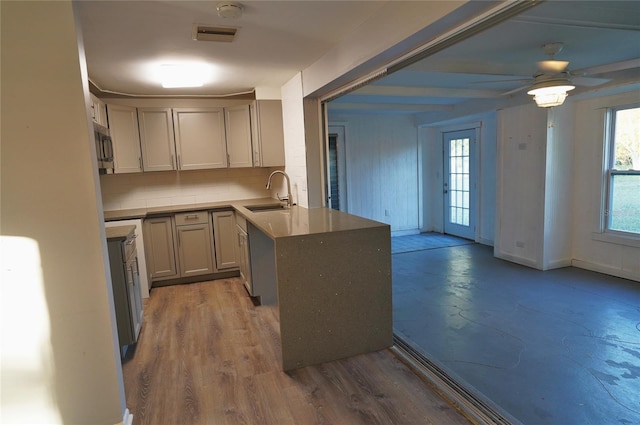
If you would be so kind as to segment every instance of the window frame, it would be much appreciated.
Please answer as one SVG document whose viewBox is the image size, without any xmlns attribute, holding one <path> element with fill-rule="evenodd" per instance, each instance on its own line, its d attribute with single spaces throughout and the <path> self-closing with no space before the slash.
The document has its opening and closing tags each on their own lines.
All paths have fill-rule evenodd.
<svg viewBox="0 0 640 425">
<path fill-rule="evenodd" d="M 611 212 L 613 200 L 613 182 L 615 176 L 633 175 L 640 176 L 640 170 L 619 170 L 615 168 L 615 148 L 616 112 L 623 110 L 640 108 L 640 103 L 613 106 L 607 109 L 606 120 L 606 136 L 605 140 L 606 144 L 605 167 L 605 174 L 606 178 L 604 190 L 605 196 L 602 214 L 603 220 L 602 226 L 603 234 L 601 240 L 611 241 L 610 235 L 623 244 L 628 241 L 634 246 L 640 246 L 640 232 L 631 232 L 613 229 L 610 228 L 612 216 Z"/>
</svg>

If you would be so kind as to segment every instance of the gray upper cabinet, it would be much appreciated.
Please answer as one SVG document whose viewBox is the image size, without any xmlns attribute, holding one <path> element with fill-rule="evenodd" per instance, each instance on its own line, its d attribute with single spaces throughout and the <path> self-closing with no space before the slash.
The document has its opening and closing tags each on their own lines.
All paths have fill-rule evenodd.
<svg viewBox="0 0 640 425">
<path fill-rule="evenodd" d="M 228 158 L 228 166 L 231 168 L 248 167 L 253 167 L 252 152 L 252 141 L 249 104 L 238 106 L 225 108 L 225 119 L 226 135 Z"/>
<path fill-rule="evenodd" d="M 163 171 L 176 169 L 175 144 L 171 108 L 138 108 L 138 117 L 143 159 L 143 171 Z"/>
<path fill-rule="evenodd" d="M 284 141 L 283 127 L 282 106 L 281 100 L 256 100 L 251 106 L 251 113 L 252 135 L 254 155 L 254 166 L 259 167 L 273 167 L 285 165 Z"/>
<path fill-rule="evenodd" d="M 249 104 L 226 107 L 137 107 L 109 104 L 107 109 L 109 125 L 114 143 L 114 173 L 120 173 L 227 168 L 272 167 L 284 165 L 284 151 L 282 109 L 280 100 L 259 100 Z"/>
<path fill-rule="evenodd" d="M 138 124 L 137 111 L 135 107 L 107 104 L 107 109 L 110 133 L 113 143 L 114 165 L 114 173 L 118 174 L 125 173 L 133 173 L 142 171 L 142 162 Z"/>
<path fill-rule="evenodd" d="M 173 108 L 173 119 L 178 160 L 178 169 L 183 170 L 222 168 L 227 168 L 227 148 L 225 140 L 224 108 Z"/>
</svg>

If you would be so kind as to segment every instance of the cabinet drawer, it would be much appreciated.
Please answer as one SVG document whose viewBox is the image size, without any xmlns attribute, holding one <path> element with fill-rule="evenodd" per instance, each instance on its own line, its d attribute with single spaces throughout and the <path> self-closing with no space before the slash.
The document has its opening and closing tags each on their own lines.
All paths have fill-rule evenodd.
<svg viewBox="0 0 640 425">
<path fill-rule="evenodd" d="M 183 213 L 175 214 L 175 222 L 177 226 L 183 225 L 200 224 L 204 224 L 208 223 L 209 216 L 207 211 L 194 211 L 188 212 Z"/>
</svg>

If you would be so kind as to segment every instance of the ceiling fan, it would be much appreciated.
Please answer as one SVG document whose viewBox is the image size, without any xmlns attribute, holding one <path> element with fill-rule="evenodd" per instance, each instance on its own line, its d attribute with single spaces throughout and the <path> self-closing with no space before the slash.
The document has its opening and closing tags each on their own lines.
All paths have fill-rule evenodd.
<svg viewBox="0 0 640 425">
<path fill-rule="evenodd" d="M 556 60 L 555 55 L 561 51 L 564 43 L 556 42 L 544 44 L 542 47 L 545 54 L 549 56 L 549 59 L 537 62 L 537 67 L 541 72 L 533 76 L 533 84 L 529 87 L 527 94 L 532 95 L 534 100 L 539 107 L 549 107 L 561 105 L 567 97 L 567 92 L 576 88 L 571 79 L 571 74 L 567 69 L 569 62 L 565 61 Z M 505 93 L 505 95 L 527 88 L 527 85 Z"/>
<path fill-rule="evenodd" d="M 567 92 L 574 89 L 576 85 L 591 87 L 600 85 L 609 82 L 609 78 L 596 78 L 595 75 L 635 68 L 640 66 L 640 59 L 635 59 L 572 71 L 568 70 L 569 61 L 556 60 L 555 56 L 565 47 L 561 41 L 543 44 L 542 49 L 548 59 L 536 62 L 538 70 L 532 77 L 507 80 L 501 82 L 523 82 L 523 85 L 505 92 L 501 94 L 507 96 L 528 89 L 527 93 L 533 96 L 538 106 L 543 107 L 548 107 L 561 105 L 567 96 Z"/>
</svg>

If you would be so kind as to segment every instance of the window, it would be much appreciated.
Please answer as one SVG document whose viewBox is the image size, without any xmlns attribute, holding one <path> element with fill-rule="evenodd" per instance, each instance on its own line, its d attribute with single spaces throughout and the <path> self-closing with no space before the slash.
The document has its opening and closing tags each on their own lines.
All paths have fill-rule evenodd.
<svg viewBox="0 0 640 425">
<path fill-rule="evenodd" d="M 605 213 L 605 226 L 608 231 L 628 233 L 640 235 L 640 105 L 613 108 L 609 113 L 610 123 L 608 167 L 607 207 Z"/>
</svg>

